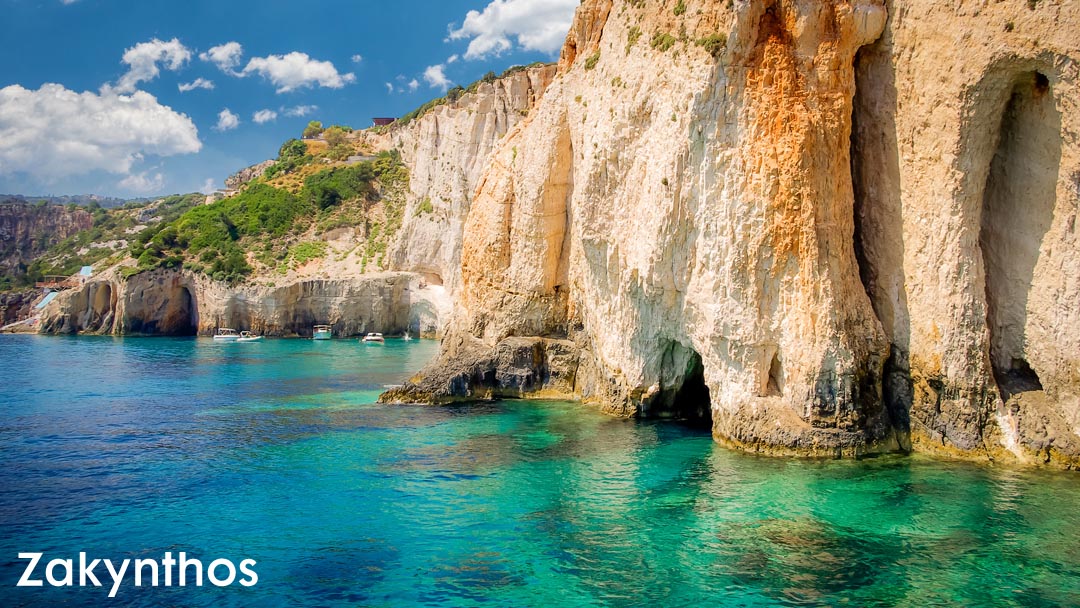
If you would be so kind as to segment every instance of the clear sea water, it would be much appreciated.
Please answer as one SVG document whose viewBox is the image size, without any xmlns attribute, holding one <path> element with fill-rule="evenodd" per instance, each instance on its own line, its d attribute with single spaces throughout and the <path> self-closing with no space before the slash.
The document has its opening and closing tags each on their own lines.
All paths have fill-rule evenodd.
<svg viewBox="0 0 1080 608">
<path fill-rule="evenodd" d="M 270 341 L 253 344 L 215 344 L 209 340 L 0 337 L 0 606 L 251 606 L 1080 606 L 1080 477 L 899 457 L 851 461 L 803 461 L 752 457 L 720 448 L 703 432 L 670 424 L 613 420 L 580 405 L 554 402 L 506 402 L 447 408 L 384 406 L 373 403 L 383 386 L 403 381 L 435 353 L 435 343 L 390 341 L 383 347 L 348 342 Z M 16 588 L 23 567 L 16 554 L 33 551 L 56 557 L 157 558 L 182 550 L 204 560 L 255 558 L 259 581 L 255 587 L 136 588 L 128 581 L 113 601 L 105 588 Z"/>
</svg>

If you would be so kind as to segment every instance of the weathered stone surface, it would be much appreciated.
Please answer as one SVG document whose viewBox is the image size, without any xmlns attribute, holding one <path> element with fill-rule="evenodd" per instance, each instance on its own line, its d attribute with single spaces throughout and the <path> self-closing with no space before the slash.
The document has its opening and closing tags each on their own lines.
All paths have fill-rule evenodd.
<svg viewBox="0 0 1080 608">
<path fill-rule="evenodd" d="M 917 1 L 894 4 L 884 36 L 857 56 L 853 165 L 863 278 L 893 349 L 884 390 L 891 409 L 910 419 L 911 441 L 919 451 L 1068 466 L 1080 463 L 1080 331 L 1080 247 L 1075 230 L 1080 184 L 1080 69 L 1080 10 L 1067 3 L 1000 3 L 957 5 Z"/>
<path fill-rule="evenodd" d="M 574 390 L 579 355 L 576 346 L 566 341 L 537 338 L 506 338 L 491 348 L 472 337 L 459 335 L 444 340 L 439 360 L 429 368 L 430 372 L 401 387 L 392 389 L 381 396 L 380 401 L 386 403 L 435 403 L 442 404 L 460 401 L 501 398 L 539 397 L 573 399 L 581 397 Z"/>
<path fill-rule="evenodd" d="M 541 98 L 555 73 L 555 66 L 542 66 L 522 70 L 490 83 L 481 83 L 475 92 L 466 94 L 452 104 L 440 106 L 408 124 L 394 126 L 382 146 L 399 149 L 410 172 L 410 190 L 403 227 L 388 253 L 390 269 L 423 273 L 431 283 L 444 285 L 451 294 L 456 294 L 460 281 L 461 235 L 477 184 L 493 152 L 503 137 L 528 115 Z"/>
<path fill-rule="evenodd" d="M 47 250 L 51 246 L 82 230 L 89 229 L 93 223 L 92 215 L 83 208 L 71 209 L 57 205 L 40 205 L 18 202 L 0 202 L 0 270 L 11 270 L 21 263 L 27 264 Z"/>
<path fill-rule="evenodd" d="M 388 273 L 336 280 L 307 280 L 279 287 L 252 285 L 232 287 L 186 271 L 154 271 L 123 280 L 110 273 L 89 282 L 80 289 L 64 293 L 44 311 L 41 322 L 44 333 L 80 333 L 167 335 L 211 335 L 219 327 L 229 327 L 270 336 L 310 336 L 315 324 L 333 325 L 335 337 L 353 336 L 375 331 L 390 334 L 409 332 L 421 335 L 433 335 L 439 327 L 439 302 L 432 302 L 430 289 L 421 286 L 422 278 L 410 273 Z"/>
<path fill-rule="evenodd" d="M 42 297 L 41 289 L 28 289 L 24 290 L 0 293 L 0 327 L 23 320 L 30 317 L 34 306 Z"/>
<path fill-rule="evenodd" d="M 500 142 L 480 180 L 464 229 L 460 294 L 442 356 L 413 382 L 387 398 L 439 401 L 500 391 L 533 393 L 544 360 L 522 345 L 555 338 L 578 354 L 573 390 L 562 390 L 619 415 L 670 415 L 689 385 L 709 404 L 715 438 L 743 449 L 783 454 L 846 455 L 901 449 L 1069 466 L 1080 464 L 1080 279 L 1080 250 L 1075 229 L 1080 183 L 1080 114 L 1077 110 L 1080 15 L 1072 5 L 1011 3 L 950 5 L 924 1 L 885 4 L 878 0 L 687 1 L 681 16 L 664 6 L 607 0 L 586 0 L 579 9 L 555 77 L 540 103 Z"/>
<path fill-rule="evenodd" d="M 234 190 L 238 189 L 250 182 L 263 176 L 268 169 L 277 162 L 274 160 L 267 160 L 257 164 L 243 169 L 225 179 L 225 186 L 227 189 Z"/>
</svg>

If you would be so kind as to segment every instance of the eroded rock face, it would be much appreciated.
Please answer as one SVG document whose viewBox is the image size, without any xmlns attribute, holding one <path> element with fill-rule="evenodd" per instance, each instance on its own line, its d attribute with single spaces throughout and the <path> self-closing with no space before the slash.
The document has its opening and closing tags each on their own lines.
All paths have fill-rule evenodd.
<svg viewBox="0 0 1080 608">
<path fill-rule="evenodd" d="M 234 190 L 238 189 L 250 182 L 263 176 L 269 168 L 276 164 L 276 160 L 267 160 L 252 166 L 247 167 L 228 177 L 224 182 L 227 189 Z"/>
<path fill-rule="evenodd" d="M 27 264 L 52 246 L 80 231 L 88 229 L 94 224 L 91 214 L 82 208 L 72 209 L 57 205 L 45 205 L 41 206 L 19 202 L 2 202 L 0 206 L 0 269 L 11 269 L 22 263 Z"/>
<path fill-rule="evenodd" d="M 395 270 L 423 273 L 431 284 L 444 285 L 450 293 L 456 293 L 460 285 L 461 241 L 465 219 L 469 212 L 476 186 L 493 153 L 506 133 L 525 118 L 540 100 L 555 74 L 555 66 L 540 66 L 519 71 L 491 83 L 481 83 L 476 91 L 465 95 L 452 104 L 440 106 L 406 125 L 393 127 L 384 146 L 399 149 L 410 172 L 410 192 L 402 229 L 388 252 L 389 266 Z"/>
<path fill-rule="evenodd" d="M 440 317 L 446 314 L 440 289 L 422 286 L 422 277 L 406 273 L 389 273 L 337 280 L 308 280 L 278 287 L 252 285 L 233 287 L 184 271 L 154 271 L 123 280 L 110 273 L 89 282 L 80 289 L 64 293 L 43 312 L 41 326 L 44 333 L 93 333 L 131 335 L 212 335 L 219 326 L 254 331 L 262 335 L 310 337 L 314 324 L 331 324 L 337 337 L 353 336 L 375 331 L 389 334 L 411 332 L 415 335 L 434 336 L 440 325 Z"/>
<path fill-rule="evenodd" d="M 1080 126 L 1078 73 L 1080 14 L 1073 5 L 1037 3 L 1032 11 L 1023 2 L 956 7 L 918 1 L 896 6 L 885 35 L 858 56 L 853 167 L 863 276 L 892 347 L 884 391 L 891 409 L 900 412 L 915 449 L 952 455 L 975 455 L 1076 467 L 1080 453 L 1080 280 L 1080 249 L 1075 230 L 1080 184 Z"/>
<path fill-rule="evenodd" d="M 1080 285 L 1075 223 L 1078 189 L 1076 99 L 1079 16 L 1067 8 L 1006 3 L 968 8 L 921 2 L 775 0 L 733 3 L 689 0 L 682 16 L 665 7 L 609 0 L 586 0 L 579 9 L 555 77 L 540 103 L 499 145 L 482 177 L 463 231 L 461 291 L 443 356 L 414 382 L 384 399 L 443 401 L 505 391 L 583 399 L 619 415 L 694 415 L 695 403 L 679 411 L 690 383 L 694 400 L 707 402 L 716 439 L 744 450 L 807 455 L 848 455 L 909 448 L 970 456 L 1048 461 L 1067 467 L 1079 463 Z M 498 353 L 522 351 L 520 341 L 574 345 L 573 382 L 553 388 L 544 382 L 544 348 L 507 359 Z"/>
</svg>

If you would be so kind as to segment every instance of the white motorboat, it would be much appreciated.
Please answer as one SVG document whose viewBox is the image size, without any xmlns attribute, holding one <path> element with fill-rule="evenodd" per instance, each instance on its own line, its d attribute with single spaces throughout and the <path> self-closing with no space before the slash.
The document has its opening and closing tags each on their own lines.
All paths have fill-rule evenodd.
<svg viewBox="0 0 1080 608">
<path fill-rule="evenodd" d="M 313 340 L 330 340 L 332 337 L 332 327 L 328 325 L 315 325 L 313 331 Z"/>
<path fill-rule="evenodd" d="M 260 341 L 264 338 L 249 331 L 241 331 L 239 337 L 236 342 L 253 342 Z"/>
<path fill-rule="evenodd" d="M 361 342 L 366 343 L 377 343 L 381 344 L 386 342 L 382 333 L 370 333 L 361 339 Z"/>
<path fill-rule="evenodd" d="M 214 341 L 225 342 L 235 342 L 240 339 L 240 335 L 235 329 L 227 328 L 219 328 L 213 337 Z"/>
<path fill-rule="evenodd" d="M 405 341 L 410 341 L 413 339 L 409 333 L 407 331 L 402 338 Z"/>
</svg>

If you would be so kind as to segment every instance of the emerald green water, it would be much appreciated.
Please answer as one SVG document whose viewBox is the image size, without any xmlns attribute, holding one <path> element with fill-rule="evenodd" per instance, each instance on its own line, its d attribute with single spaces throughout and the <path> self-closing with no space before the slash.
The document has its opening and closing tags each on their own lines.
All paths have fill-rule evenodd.
<svg viewBox="0 0 1080 608">
<path fill-rule="evenodd" d="M 383 386 L 403 381 L 435 353 L 434 343 L 390 341 L 384 348 L 348 342 L 275 341 L 229 346 L 203 340 L 0 337 L 0 531 L 0 605 L 235 606 L 1080 606 L 1080 479 L 1076 475 L 1018 471 L 902 456 L 853 461 L 806 461 L 758 458 L 720 449 L 705 433 L 671 424 L 615 420 L 573 403 L 506 402 L 447 408 L 383 406 L 372 403 Z M 161 558 L 163 551 L 186 551 L 206 560 L 255 558 L 260 582 L 253 587 L 124 588 L 110 601 L 107 588 L 17 588 L 23 564 L 15 555 L 29 550 L 55 557 Z"/>
</svg>

